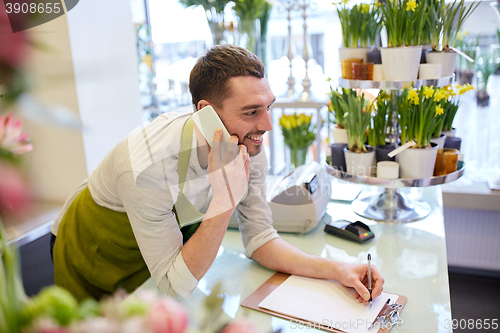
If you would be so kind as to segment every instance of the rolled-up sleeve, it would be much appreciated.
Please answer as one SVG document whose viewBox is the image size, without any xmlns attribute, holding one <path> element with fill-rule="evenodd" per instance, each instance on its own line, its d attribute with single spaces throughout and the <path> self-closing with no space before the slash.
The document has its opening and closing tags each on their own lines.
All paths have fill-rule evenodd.
<svg viewBox="0 0 500 333">
<path fill-rule="evenodd" d="M 250 259 L 254 251 L 271 240 L 280 237 L 272 225 L 272 212 L 266 200 L 266 185 L 265 180 L 267 172 L 267 161 L 265 153 L 262 152 L 255 156 L 251 157 L 250 174 L 248 189 L 246 196 L 241 200 L 236 209 L 239 226 L 242 236 L 243 243 L 245 247 L 245 255 Z"/>
<path fill-rule="evenodd" d="M 118 193 L 129 218 L 135 237 L 144 260 L 157 286 L 161 292 L 176 298 L 183 297 L 189 297 L 197 286 L 198 281 L 191 273 L 183 259 L 181 250 L 183 245 L 183 238 L 172 210 L 173 205 L 172 198 L 168 189 L 155 189 L 137 185 L 133 178 L 132 173 L 124 173 L 117 182 Z M 151 183 L 159 180 L 151 179 Z"/>
</svg>

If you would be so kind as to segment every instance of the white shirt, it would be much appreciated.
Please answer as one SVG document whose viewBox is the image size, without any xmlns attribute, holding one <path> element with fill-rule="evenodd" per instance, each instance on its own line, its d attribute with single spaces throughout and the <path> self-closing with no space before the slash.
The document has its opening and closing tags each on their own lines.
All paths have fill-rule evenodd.
<svg viewBox="0 0 500 333">
<path fill-rule="evenodd" d="M 53 225 L 51 231 L 56 236 L 61 221 L 70 204 L 83 188 L 88 185 L 92 197 L 97 204 L 115 211 L 126 212 L 142 255 L 157 286 L 164 293 L 176 297 L 189 297 L 198 284 L 198 280 L 191 274 L 182 257 L 182 236 L 172 209 L 179 193 L 177 166 L 182 130 L 185 122 L 191 114 L 165 113 L 146 126 L 137 129 L 110 151 L 92 174 L 71 194 Z M 246 256 L 250 258 L 256 249 L 273 239 L 279 237 L 272 225 L 271 211 L 265 199 L 266 187 L 267 161 L 264 152 L 250 158 L 250 175 L 247 193 L 237 206 L 236 211 Z M 192 204 L 202 213 L 206 213 L 212 197 L 211 189 L 206 170 L 201 168 L 198 160 L 196 135 L 193 130 L 193 139 L 189 167 L 183 192 Z"/>
</svg>

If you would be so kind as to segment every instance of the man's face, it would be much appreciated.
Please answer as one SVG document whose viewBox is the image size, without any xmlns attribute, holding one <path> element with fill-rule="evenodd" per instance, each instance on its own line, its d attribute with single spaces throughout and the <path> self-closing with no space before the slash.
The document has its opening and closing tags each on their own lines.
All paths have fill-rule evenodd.
<svg viewBox="0 0 500 333">
<path fill-rule="evenodd" d="M 217 112 L 231 135 L 237 135 L 239 139 L 239 144 L 245 145 L 250 156 L 258 155 L 262 148 L 263 136 L 266 131 L 272 130 L 272 124 L 270 116 L 270 106 L 275 101 L 275 97 L 270 88 L 267 79 L 250 76 L 239 76 L 230 78 L 228 82 L 230 97 L 224 100 L 222 104 L 222 108 L 216 109 Z"/>
</svg>

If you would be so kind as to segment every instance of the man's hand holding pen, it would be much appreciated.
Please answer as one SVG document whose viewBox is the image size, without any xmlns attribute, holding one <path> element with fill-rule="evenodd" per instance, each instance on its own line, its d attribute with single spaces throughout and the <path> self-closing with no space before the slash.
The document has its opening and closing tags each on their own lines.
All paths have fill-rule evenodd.
<svg viewBox="0 0 500 333">
<path fill-rule="evenodd" d="M 364 304 L 368 304 L 370 299 L 374 299 L 379 296 L 380 296 L 383 290 L 384 280 L 375 265 L 370 265 L 371 281 L 372 291 L 370 296 L 369 288 L 370 286 L 369 279 L 368 264 L 343 264 L 342 270 L 344 270 L 343 274 L 339 274 L 342 278 L 338 281 L 345 287 L 352 287 L 356 290 L 355 297 L 358 301 Z"/>
</svg>

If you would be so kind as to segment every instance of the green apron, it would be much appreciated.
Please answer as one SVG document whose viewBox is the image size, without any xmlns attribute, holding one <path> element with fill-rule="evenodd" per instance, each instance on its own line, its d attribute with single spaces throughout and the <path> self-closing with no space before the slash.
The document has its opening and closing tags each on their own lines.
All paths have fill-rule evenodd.
<svg viewBox="0 0 500 333">
<path fill-rule="evenodd" d="M 66 212 L 61 222 L 53 251 L 55 284 L 69 290 L 79 301 L 90 297 L 101 299 L 104 295 L 108 295 L 121 288 L 131 292 L 143 283 L 151 276 L 142 256 L 126 213 L 115 211 L 101 206 L 94 202 L 88 187 L 85 187 L 73 201 Z M 177 169 L 179 177 L 179 195 L 173 209 L 185 243 L 196 230 L 204 216 L 192 204 L 182 192 L 186 178 L 192 144 L 193 122 L 190 117 L 186 122 L 181 137 L 181 147 Z M 179 220 L 177 212 L 182 214 L 182 224 Z"/>
</svg>

